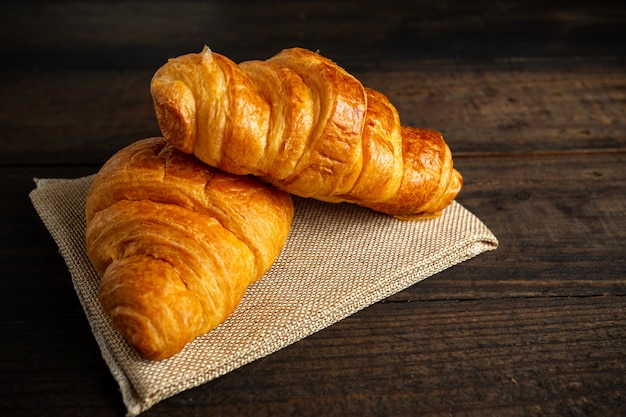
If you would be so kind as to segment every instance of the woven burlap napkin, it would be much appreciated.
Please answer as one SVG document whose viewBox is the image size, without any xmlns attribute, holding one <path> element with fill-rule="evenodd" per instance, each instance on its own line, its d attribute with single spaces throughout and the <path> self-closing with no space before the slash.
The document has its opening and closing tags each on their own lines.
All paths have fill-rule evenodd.
<svg viewBox="0 0 626 417">
<path fill-rule="evenodd" d="M 214 330 L 190 343 L 182 352 L 167 360 L 155 362 L 140 359 L 111 326 L 96 297 L 100 279 L 86 255 L 84 237 L 85 222 L 84 211 L 86 195 L 93 176 L 74 179 L 35 179 L 36 187 L 30 194 L 32 203 L 57 244 L 71 274 L 76 291 L 106 362 L 119 385 L 129 416 L 136 416 L 160 401 L 187 389 L 200 385 L 295 342 L 336 322 L 421 280 L 497 246 L 497 239 L 481 221 L 456 202 L 445 209 L 440 218 L 421 221 L 400 221 L 351 204 L 328 204 L 312 200 L 294 198 L 296 213 L 289 238 L 274 266 L 263 278 L 249 288 L 239 306 L 227 321 Z"/>
</svg>

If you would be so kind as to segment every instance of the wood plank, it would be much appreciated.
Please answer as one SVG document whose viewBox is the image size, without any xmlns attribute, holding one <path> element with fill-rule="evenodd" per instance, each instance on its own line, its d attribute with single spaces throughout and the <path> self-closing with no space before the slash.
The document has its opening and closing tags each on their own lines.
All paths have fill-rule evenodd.
<svg viewBox="0 0 626 417">
<path fill-rule="evenodd" d="M 384 73 L 365 73 L 359 77 L 364 84 L 384 92 L 398 108 L 403 124 L 432 128 L 441 131 L 455 154 L 474 154 L 575 152 L 584 149 L 623 149 L 626 145 L 626 68 L 620 60 L 608 60 L 600 63 L 592 59 L 521 59 L 486 62 L 443 62 L 429 61 L 415 62 L 408 68 L 387 69 Z"/>
<path fill-rule="evenodd" d="M 284 414 L 341 415 L 559 415 L 561 410 L 588 415 L 602 415 L 621 406 L 621 392 L 625 379 L 624 352 L 618 341 L 625 336 L 626 305 L 620 297 L 598 297 L 582 301 L 570 298 L 440 302 L 378 304 L 347 319 L 284 350 L 159 406 L 154 411 L 169 412 L 192 399 L 216 412 L 253 412 L 257 415 Z M 255 375 L 262 376 L 258 382 L 253 379 Z"/>
<path fill-rule="evenodd" d="M 626 67 L 614 60 L 599 64 L 595 59 L 547 59 L 543 60 L 507 60 L 480 63 L 457 61 L 413 61 L 396 68 L 363 68 L 354 74 L 365 84 L 386 93 L 398 109 L 404 124 L 432 128 L 443 132 L 455 156 L 499 154 L 526 154 L 613 150 L 626 148 Z M 0 121 L 4 135 L 1 143 L 0 164 L 49 164 L 102 163 L 120 148 L 136 140 L 160 134 L 149 93 L 149 82 L 155 70 L 125 71 L 44 71 L 35 73 L 5 72 L 0 79 Z"/>
<path fill-rule="evenodd" d="M 25 1 L 4 5 L 0 21 L 0 38 L 11 42 L 0 42 L 0 52 L 12 68 L 122 68 L 154 66 L 168 57 L 201 49 L 206 44 L 238 60 L 265 57 L 286 47 L 299 46 L 321 51 L 336 58 L 351 52 L 372 57 L 383 54 L 387 57 L 416 56 L 423 58 L 462 57 L 467 58 L 503 56 L 591 56 L 624 55 L 624 46 L 620 40 L 626 16 L 623 6 L 611 1 L 584 2 L 478 1 L 451 0 L 444 2 L 405 0 L 386 1 L 383 8 L 375 1 L 357 2 L 339 1 L 261 2 L 240 1 L 216 2 L 189 1 L 117 2 L 98 1 L 49 3 L 34 1 Z"/>
<path fill-rule="evenodd" d="M 1 144 L 0 164 L 75 164 L 104 163 L 113 153 L 136 140 L 160 134 L 149 90 L 149 83 L 154 71 L 131 71 L 127 72 L 109 71 L 53 71 L 32 74 L 19 72 L 5 73 L 0 84 L 0 120 L 4 133 Z"/>
<path fill-rule="evenodd" d="M 439 279 L 425 282 L 400 295 L 406 299 L 438 299 L 442 296 L 463 298 L 573 296 L 626 295 L 626 219 L 624 191 L 626 187 L 626 153 L 597 155 L 569 155 L 514 158 L 462 158 L 455 163 L 466 180 L 458 201 L 480 218 L 499 239 L 500 245 L 498 249 L 473 260 L 461 269 L 453 268 L 440 274 Z"/>
<path fill-rule="evenodd" d="M 626 370 L 622 342 L 626 336 L 626 305 L 623 297 L 600 296 L 584 298 L 559 297 L 479 300 L 452 302 L 432 301 L 376 304 L 327 329 L 211 382 L 163 401 L 144 415 L 187 415 L 189 406 L 217 415 L 326 415 L 330 416 L 462 414 L 470 416 L 497 415 L 560 415 L 562 411 L 583 415 L 605 415 L 622 407 Z M 13 393 L 4 411 L 20 410 L 20 415 L 37 415 L 47 409 L 73 416 L 92 408 L 92 415 L 120 414 L 120 400 L 95 352 L 87 347 L 84 338 L 72 335 L 76 323 L 68 322 L 62 325 L 51 323 L 59 332 L 57 338 L 47 331 L 37 334 L 30 329 L 11 329 L 26 342 L 36 343 L 43 335 L 51 342 L 46 350 L 28 350 L 14 340 L 15 348 L 3 361 L 21 361 L 22 376 L 10 388 Z M 67 362 L 67 352 L 71 352 L 73 361 Z M 28 379 L 38 378 L 37 385 Z"/>
</svg>

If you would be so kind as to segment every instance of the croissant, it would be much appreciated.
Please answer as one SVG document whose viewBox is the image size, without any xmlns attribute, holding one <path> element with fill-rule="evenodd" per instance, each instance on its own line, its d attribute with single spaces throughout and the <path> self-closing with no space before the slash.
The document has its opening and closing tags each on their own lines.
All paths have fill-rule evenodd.
<svg viewBox="0 0 626 417">
<path fill-rule="evenodd" d="M 164 359 L 177 353 L 190 341 L 214 328 L 225 320 L 239 303 L 247 287 L 267 272 L 279 254 L 288 235 L 293 217 L 293 205 L 290 195 L 252 177 L 228 174 L 208 166 L 192 156 L 178 151 L 161 138 L 148 138 L 127 146 L 109 159 L 98 172 L 89 191 L 86 206 L 86 246 L 88 255 L 96 270 L 102 277 L 97 298 L 114 326 L 143 358 L 154 360 Z"/>
<path fill-rule="evenodd" d="M 459 194 L 463 178 L 453 167 L 451 152 L 440 133 L 432 130 L 401 126 L 398 112 L 385 95 L 362 85 L 358 80 L 328 58 L 302 48 L 285 49 L 266 61 L 254 60 L 238 64 L 206 47 L 201 52 L 184 55 L 168 60 L 152 77 L 150 88 L 158 123 L 165 139 L 181 151 L 194 154 L 207 164 L 235 174 L 253 174 L 281 189 L 295 195 L 331 202 L 350 202 L 401 218 L 428 217 L 436 216 Z"/>
</svg>

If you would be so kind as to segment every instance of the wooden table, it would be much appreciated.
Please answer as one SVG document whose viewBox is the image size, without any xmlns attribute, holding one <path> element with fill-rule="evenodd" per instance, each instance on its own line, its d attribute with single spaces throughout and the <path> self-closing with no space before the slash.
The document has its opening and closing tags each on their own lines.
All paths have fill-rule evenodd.
<svg viewBox="0 0 626 417">
<path fill-rule="evenodd" d="M 0 416 L 123 416 L 125 411 L 117 386 L 100 354 L 73 288 L 67 267 L 28 199 L 35 177 L 78 177 L 93 173 L 118 149 L 138 139 L 159 134 L 148 89 L 151 76 L 169 57 L 200 50 L 204 44 L 236 61 L 267 58 L 285 47 L 300 46 L 322 52 L 358 77 L 365 84 L 386 93 L 399 110 L 404 124 L 442 130 L 466 182 L 458 201 L 477 216 L 498 236 L 500 247 L 432 277 L 295 344 L 208 383 L 155 405 L 144 416 L 301 416 L 619 416 L 626 411 L 626 51 L 618 36 L 626 34 L 626 9 L 615 2 L 434 1 L 335 2 L 168 1 L 146 2 L 22 2 L 1 6 L 0 51 L 3 61 L 0 83 L 0 158 L 2 243 L 0 252 L 1 362 Z"/>
</svg>

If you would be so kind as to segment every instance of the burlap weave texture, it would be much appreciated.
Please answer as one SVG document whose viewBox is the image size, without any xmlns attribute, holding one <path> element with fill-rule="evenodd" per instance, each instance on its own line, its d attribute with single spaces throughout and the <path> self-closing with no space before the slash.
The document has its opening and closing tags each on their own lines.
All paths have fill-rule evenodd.
<svg viewBox="0 0 626 417">
<path fill-rule="evenodd" d="M 239 306 L 227 321 L 216 329 L 190 343 L 182 352 L 167 360 L 152 362 L 140 359 L 114 329 L 101 308 L 96 295 L 100 279 L 86 255 L 84 238 L 85 222 L 84 211 L 86 195 L 94 176 L 75 179 L 35 179 L 36 187 L 30 194 L 32 203 L 57 244 L 71 274 L 75 289 L 105 360 L 120 387 L 129 416 L 136 416 L 160 401 L 187 389 L 197 386 L 280 349 L 326 327 L 366 307 L 445 269 L 497 247 L 497 239 L 481 221 L 458 203 L 451 204 L 438 219 L 410 222 L 402 221 L 350 204 L 329 204 L 307 199 L 294 198 L 296 212 L 291 232 L 281 254 L 272 268 L 263 278 L 249 288 Z"/>
</svg>

